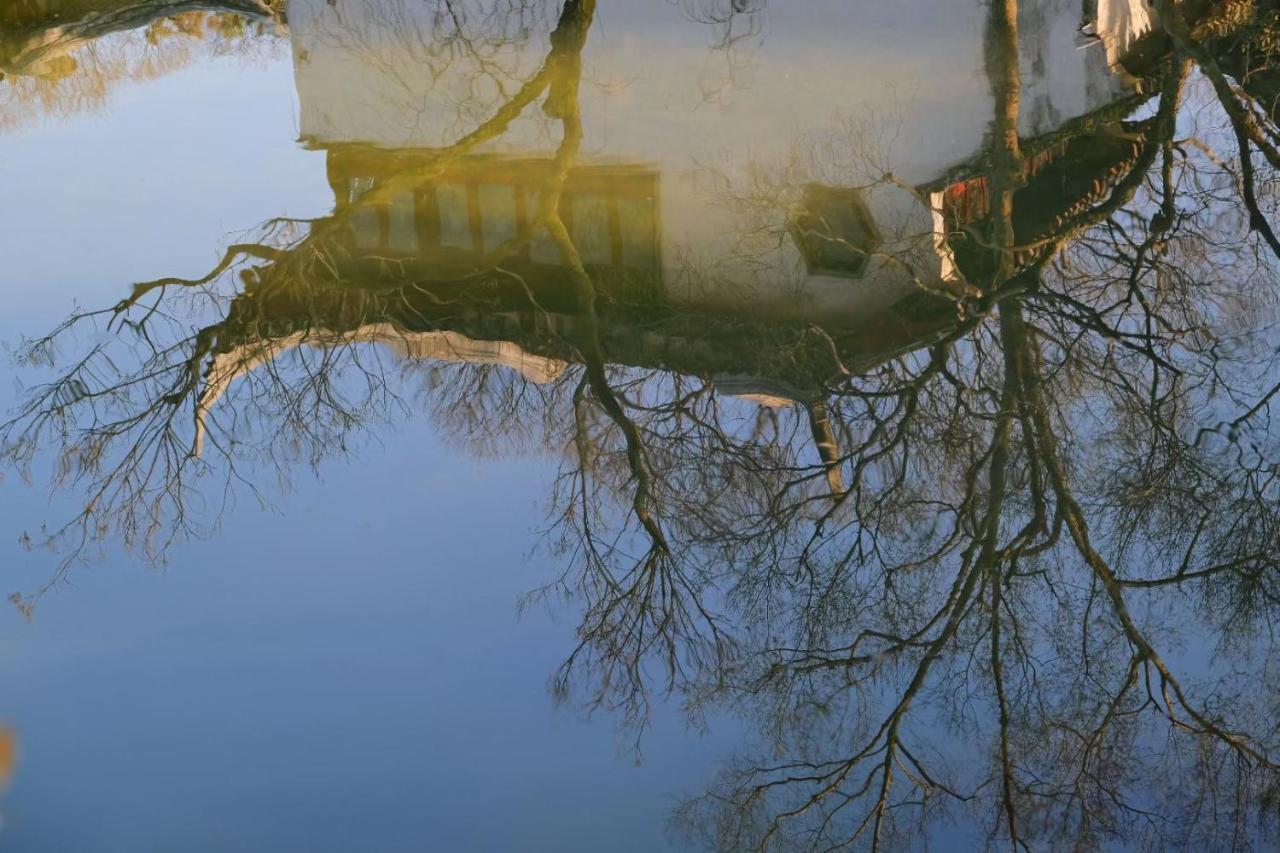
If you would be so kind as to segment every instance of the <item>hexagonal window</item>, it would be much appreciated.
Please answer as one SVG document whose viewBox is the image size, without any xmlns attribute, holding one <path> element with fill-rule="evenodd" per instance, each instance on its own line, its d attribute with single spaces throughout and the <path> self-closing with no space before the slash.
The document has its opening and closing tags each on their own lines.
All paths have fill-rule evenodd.
<svg viewBox="0 0 1280 853">
<path fill-rule="evenodd" d="M 870 255 L 883 241 L 869 211 L 858 190 L 849 188 L 834 188 L 811 183 L 805 187 L 802 201 L 789 218 L 788 228 L 804 259 L 809 273 L 859 278 L 865 274 Z"/>
</svg>

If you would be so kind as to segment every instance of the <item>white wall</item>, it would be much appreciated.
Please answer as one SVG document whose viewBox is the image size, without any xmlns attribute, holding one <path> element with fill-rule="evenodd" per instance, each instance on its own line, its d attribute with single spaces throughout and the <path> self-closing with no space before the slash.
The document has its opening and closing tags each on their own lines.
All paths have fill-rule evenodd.
<svg viewBox="0 0 1280 853">
<path fill-rule="evenodd" d="M 807 181 L 839 186 L 864 186 L 889 171 L 909 186 L 932 181 L 981 153 L 994 107 L 984 69 L 986 0 L 773 0 L 756 19 L 760 31 L 727 51 L 713 47 L 723 33 L 716 26 L 692 21 L 687 7 L 664 0 L 601 0 L 585 51 L 581 100 L 586 131 L 584 153 L 590 160 L 652 164 L 661 174 L 663 249 L 669 287 L 694 299 L 743 296 L 812 311 L 863 310 L 909 293 L 898 267 L 881 265 L 860 282 L 805 276 L 797 253 L 782 231 L 786 208 Z M 543 61 L 557 11 L 551 8 L 522 41 L 495 49 L 482 38 L 473 43 L 494 75 L 477 75 L 480 64 L 462 43 L 446 49 L 430 3 L 406 0 L 291 0 L 290 17 L 304 138 L 316 145 L 361 141 L 388 147 L 432 147 L 450 143 L 490 115 L 500 99 L 493 78 L 513 89 Z M 1104 47 L 1076 48 L 1081 0 L 1024 0 L 1020 23 L 1023 135 L 1046 133 L 1129 92 L 1127 81 L 1110 71 Z M 885 185 L 869 194 L 869 204 L 887 237 L 909 237 L 932 232 L 931 212 L 901 188 Z M 491 150 L 526 154 L 552 151 L 560 129 L 534 106 Z M 912 259 L 922 274 L 937 276 L 940 262 L 927 240 Z"/>
</svg>

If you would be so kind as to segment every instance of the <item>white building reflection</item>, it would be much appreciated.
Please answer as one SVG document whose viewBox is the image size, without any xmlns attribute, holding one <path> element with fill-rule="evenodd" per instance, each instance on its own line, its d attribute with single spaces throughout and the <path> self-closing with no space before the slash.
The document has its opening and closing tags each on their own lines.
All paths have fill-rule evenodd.
<svg viewBox="0 0 1280 853">
<path fill-rule="evenodd" d="M 760 37 L 725 51 L 707 47 L 714 33 L 671 4 L 605 1 L 587 40 L 581 100 L 587 150 L 569 182 L 562 213 L 586 261 L 597 270 L 647 271 L 671 300 L 826 318 L 881 309 L 926 286 L 954 284 L 961 276 L 947 246 L 948 228 L 955 226 L 956 186 L 969 189 L 963 206 L 972 211 L 994 105 L 985 70 L 987 7 L 981 0 L 912 0 L 865 12 L 834 0 L 770 4 Z M 289 12 L 303 141 L 330 152 L 330 177 L 340 207 L 378 182 L 388 171 L 452 143 L 487 118 L 544 60 L 555 13 L 493 3 L 460 4 L 455 20 L 416 0 L 293 0 Z M 535 107 L 454 172 L 399 198 L 358 226 L 361 244 L 401 256 L 417 254 L 445 267 L 472 262 L 524 229 L 538 181 L 558 141 L 558 122 Z M 1155 25 L 1142 0 L 1100 0 L 1092 27 L 1102 46 L 1080 48 L 1080 0 L 1022 2 L 1020 134 L 1032 139 L 1134 97 L 1139 84 L 1120 63 L 1130 48 Z M 548 244 L 535 237 L 519 261 L 533 267 L 558 263 Z M 841 20 L 838 39 L 828 25 Z"/>
</svg>

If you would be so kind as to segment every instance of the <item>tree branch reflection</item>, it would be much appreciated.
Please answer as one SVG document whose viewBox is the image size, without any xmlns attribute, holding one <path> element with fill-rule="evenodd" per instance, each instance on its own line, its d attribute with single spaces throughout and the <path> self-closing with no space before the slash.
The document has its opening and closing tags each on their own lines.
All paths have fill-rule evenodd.
<svg viewBox="0 0 1280 853">
<path fill-rule="evenodd" d="M 67 548 L 60 576 L 97 540 L 118 534 L 160 556 L 179 537 L 205 532 L 222 514 L 191 512 L 211 491 L 199 480 L 220 473 L 223 506 L 264 462 L 269 471 L 347 451 L 370 423 L 413 411 L 404 375 L 429 371 L 423 402 L 441 429 L 485 455 L 536 449 L 561 464 L 550 498 L 551 535 L 563 572 L 532 599 L 563 592 L 581 613 L 576 645 L 553 680 L 557 694 L 619 713 L 628 730 L 643 731 L 655 695 L 677 697 L 694 716 L 726 707 L 759 721 L 760 735 L 676 821 L 707 849 L 910 849 L 955 819 L 991 848 L 1261 849 L 1275 840 L 1280 788 L 1273 622 L 1280 599 L 1277 457 L 1269 410 L 1276 397 L 1274 188 L 1279 134 L 1265 98 L 1276 12 L 1264 3 L 1228 19 L 1199 4 L 1158 3 L 1168 45 L 1144 59 L 1149 92 L 1119 114 L 1065 126 L 1050 138 L 1022 138 L 1018 2 L 999 0 L 988 11 L 985 60 L 993 107 L 987 149 L 964 180 L 909 190 L 941 222 L 958 275 L 854 326 L 674 305 L 655 284 L 612 277 L 587 259 L 564 200 L 583 170 L 582 55 L 597 11 L 593 0 L 568 0 L 555 20 L 541 64 L 501 93 L 486 117 L 445 146 L 410 156 L 322 220 L 268 222 L 260 239 L 233 244 L 209 275 L 139 283 L 117 306 L 79 314 L 24 349 L 28 360 L 46 363 L 79 326 L 98 322 L 116 334 L 63 366 L 2 429 L 7 462 L 29 470 L 53 447 L 59 481 L 85 493 L 83 513 L 50 536 Z M 518 231 L 477 257 L 391 258 L 351 237 L 369 222 L 389 233 L 389 206 L 459 173 L 537 104 L 560 133 L 553 154 L 518 164 L 536 178 L 536 202 Z M 744 371 L 788 390 L 761 405 L 723 390 Z M 538 278 L 518 263 L 544 237 L 556 253 L 555 275 Z M 921 242 L 883 240 L 879 252 L 906 266 Z M 389 363 L 371 343 L 410 357 Z M 135 361 L 110 349 L 128 338 Z"/>
</svg>

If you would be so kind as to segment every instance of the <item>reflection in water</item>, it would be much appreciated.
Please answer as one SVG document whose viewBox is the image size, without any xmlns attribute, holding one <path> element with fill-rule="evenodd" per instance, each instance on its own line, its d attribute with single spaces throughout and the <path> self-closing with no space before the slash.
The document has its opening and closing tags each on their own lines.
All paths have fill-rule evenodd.
<svg viewBox="0 0 1280 853">
<path fill-rule="evenodd" d="M 186 66 L 201 57 L 232 55 L 248 57 L 271 50 L 266 37 L 282 19 L 279 0 L 225 0 L 213 3 L 202 0 L 12 0 L 0 8 L 0 80 L 8 83 L 0 93 L 0 129 L 34 119 L 39 113 L 61 116 L 101 106 L 121 82 L 151 79 Z"/>
<path fill-rule="evenodd" d="M 254 474 L 343 452 L 378 423 L 425 407 L 441 431 L 486 456 L 537 449 L 561 465 L 547 502 L 563 571 L 540 592 L 569 594 L 582 621 L 554 687 L 642 731 L 654 696 L 677 695 L 695 716 L 722 706 L 759 718 L 761 735 L 676 815 L 690 842 L 714 849 L 913 848 L 952 820 L 1012 849 L 1259 849 L 1275 843 L 1280 803 L 1280 709 L 1269 627 L 1280 601 L 1277 451 L 1269 410 L 1276 393 L 1274 183 L 1280 133 L 1273 120 L 1277 12 L 1270 3 L 1095 2 L 1081 31 L 1077 2 L 947 3 L 956 29 L 923 66 L 952 69 L 930 89 L 892 91 L 888 57 L 842 49 L 830 65 L 805 64 L 826 10 L 695 3 L 678 11 L 700 23 L 661 43 L 614 40 L 591 50 L 613 5 L 294 0 L 287 9 L 306 145 L 326 152 L 334 210 L 318 220 L 273 219 L 202 277 L 141 282 L 117 305 L 79 313 L 24 348 L 28 361 L 57 368 L 4 428 L 5 458 L 20 469 L 54 455 L 58 481 L 83 495 L 83 512 L 50 537 L 66 550 L 56 583 L 97 540 L 118 536 L 160 558 L 172 543 L 218 523 L 197 497 L 256 490 Z M 76 349 L 77 331 L 92 325 L 113 333 Z M 42 590 L 14 600 L 30 613 Z"/>
<path fill-rule="evenodd" d="M 7 788 L 13 776 L 17 761 L 17 738 L 13 731 L 6 726 L 0 725 L 0 793 Z"/>
</svg>

